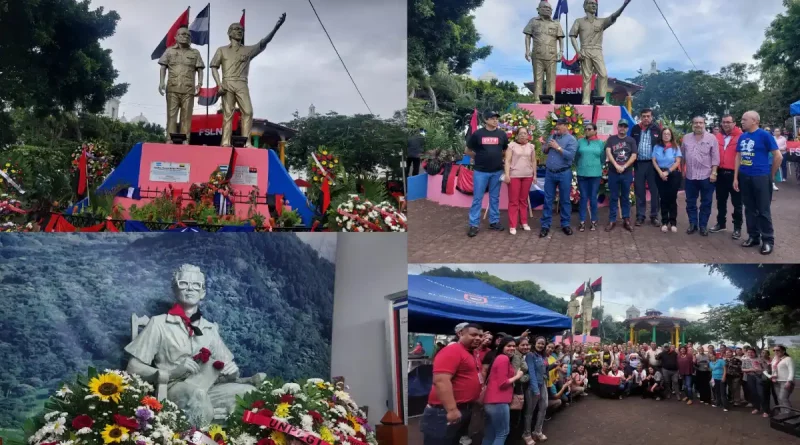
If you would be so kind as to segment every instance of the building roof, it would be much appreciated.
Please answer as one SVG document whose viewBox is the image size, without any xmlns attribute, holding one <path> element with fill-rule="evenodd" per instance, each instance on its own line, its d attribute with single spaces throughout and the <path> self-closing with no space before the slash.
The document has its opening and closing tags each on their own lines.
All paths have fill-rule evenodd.
<svg viewBox="0 0 800 445">
<path fill-rule="evenodd" d="M 689 322 L 685 318 L 671 317 L 658 315 L 658 316 L 653 315 L 651 316 L 646 316 L 627 319 L 622 322 L 627 325 L 634 324 L 634 327 L 649 329 L 654 325 L 659 328 L 667 328 L 672 329 L 677 324 L 681 326 L 686 326 Z"/>
</svg>

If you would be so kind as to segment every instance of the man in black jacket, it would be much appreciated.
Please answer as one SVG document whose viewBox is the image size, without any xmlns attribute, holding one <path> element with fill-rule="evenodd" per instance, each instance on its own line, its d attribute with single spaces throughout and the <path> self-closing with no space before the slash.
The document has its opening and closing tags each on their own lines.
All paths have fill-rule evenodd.
<svg viewBox="0 0 800 445">
<path fill-rule="evenodd" d="M 660 227 L 657 217 L 659 210 L 659 197 L 657 185 L 658 175 L 652 163 L 653 148 L 661 143 L 661 129 L 653 121 L 652 109 L 646 108 L 640 111 L 640 123 L 632 128 L 630 135 L 637 143 L 638 149 L 637 160 L 634 170 L 634 190 L 636 201 L 636 226 L 641 226 L 646 220 L 646 208 L 647 186 L 650 192 L 651 201 L 650 206 L 650 219 L 652 226 Z"/>
<path fill-rule="evenodd" d="M 421 158 L 424 146 L 425 136 L 425 130 L 420 128 L 418 134 L 408 137 L 408 144 L 407 161 L 406 174 L 407 177 L 414 176 L 419 174 Z"/>
</svg>

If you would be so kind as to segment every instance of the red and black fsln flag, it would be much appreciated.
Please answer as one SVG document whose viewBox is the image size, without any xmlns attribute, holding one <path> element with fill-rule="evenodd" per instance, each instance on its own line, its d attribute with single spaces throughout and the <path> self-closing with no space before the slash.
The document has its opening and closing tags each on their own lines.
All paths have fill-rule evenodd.
<svg viewBox="0 0 800 445">
<path fill-rule="evenodd" d="M 166 50 L 168 48 L 175 45 L 176 41 L 175 37 L 180 27 L 185 26 L 189 27 L 189 9 L 187 8 L 178 18 L 151 55 L 151 60 L 156 60 L 160 58 Z"/>
<path fill-rule="evenodd" d="M 218 101 L 219 97 L 218 90 L 218 86 L 211 88 L 201 88 L 198 98 L 198 104 L 201 106 L 212 106 Z"/>
</svg>

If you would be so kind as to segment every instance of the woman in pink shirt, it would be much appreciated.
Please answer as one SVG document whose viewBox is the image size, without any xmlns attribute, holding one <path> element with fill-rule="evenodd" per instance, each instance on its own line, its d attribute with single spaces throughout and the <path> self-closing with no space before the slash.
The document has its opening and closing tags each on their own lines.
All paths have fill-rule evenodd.
<svg viewBox="0 0 800 445">
<path fill-rule="evenodd" d="M 508 185 L 509 200 L 508 209 L 510 231 L 512 235 L 516 234 L 517 219 L 519 218 L 524 230 L 529 231 L 531 227 L 527 225 L 529 192 L 536 175 L 536 159 L 535 146 L 529 142 L 529 134 L 527 128 L 521 127 L 516 131 L 515 141 L 511 142 L 505 154 L 504 173 L 504 180 Z"/>
<path fill-rule="evenodd" d="M 516 349 L 516 344 L 513 337 L 508 336 L 502 338 L 497 348 L 497 353 L 489 369 L 486 380 L 487 384 L 484 397 L 484 407 L 487 418 L 482 445 L 504 445 L 510 430 L 510 404 L 512 400 L 514 383 L 524 375 L 522 370 L 516 371 L 511 363 L 511 359 Z"/>
</svg>

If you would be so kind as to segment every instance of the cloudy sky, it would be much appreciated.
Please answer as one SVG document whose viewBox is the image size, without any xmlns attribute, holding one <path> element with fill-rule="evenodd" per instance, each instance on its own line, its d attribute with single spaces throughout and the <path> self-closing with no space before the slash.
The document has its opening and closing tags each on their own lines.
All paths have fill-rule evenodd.
<svg viewBox="0 0 800 445">
<path fill-rule="evenodd" d="M 625 319 L 625 310 L 633 304 L 643 313 L 647 309 L 656 309 L 673 316 L 696 320 L 711 306 L 733 302 L 740 291 L 718 274 L 709 275 L 707 267 L 697 264 L 681 264 L 649 265 L 644 264 L 612 265 L 554 264 L 537 265 L 525 264 L 452 264 L 443 265 L 428 264 L 409 264 L 408 274 L 419 274 L 440 266 L 456 269 L 487 272 L 508 281 L 533 281 L 552 295 L 569 300 L 569 295 L 577 289 L 584 280 L 595 280 L 602 275 L 603 292 L 596 297 L 595 305 L 601 297 L 606 311 L 618 320 Z"/>
<path fill-rule="evenodd" d="M 218 47 L 228 43 L 227 27 L 241 18 L 241 9 L 246 9 L 246 44 L 254 44 L 272 30 L 281 13 L 287 12 L 287 20 L 265 51 L 251 63 L 249 85 L 256 117 L 276 122 L 288 121 L 295 110 L 305 116 L 312 102 L 320 114 L 332 110 L 342 114 L 368 113 L 326 36 L 307 0 L 225 0 L 211 2 L 211 57 Z M 339 52 L 373 112 L 390 118 L 394 111 L 405 107 L 406 71 L 406 0 L 314 0 L 314 5 Z M 170 27 L 187 6 L 191 6 L 190 21 L 206 6 L 209 0 L 92 0 L 90 5 L 116 11 L 121 15 L 115 35 L 101 43 L 104 47 L 111 49 L 115 67 L 121 73 L 118 81 L 130 83 L 128 93 L 123 97 L 120 109 L 129 120 L 142 112 L 149 120 L 163 124 L 166 118 L 165 99 L 158 94 L 159 65 L 149 57 Z M 206 47 L 193 46 L 200 51 L 207 67 L 209 62 Z"/>
<path fill-rule="evenodd" d="M 721 67 L 734 62 L 753 62 L 752 57 L 764 39 L 764 31 L 777 14 L 785 10 L 780 0 L 656 0 L 698 69 L 715 72 Z M 670 68 L 678 70 L 692 69 L 692 65 L 672 35 L 652 0 L 632 0 L 617 23 L 607 30 L 604 37 L 604 52 L 609 76 L 623 79 L 633 77 L 640 68 L 648 69 L 652 60 L 656 60 L 659 70 Z M 475 11 L 477 29 L 483 38 L 479 45 L 493 45 L 492 56 L 473 65 L 472 73 L 476 78 L 490 70 L 502 80 L 509 80 L 519 83 L 532 81 L 531 65 L 524 60 L 524 36 L 521 32 L 529 19 L 537 15 L 538 0 L 485 0 L 484 5 Z M 562 16 L 561 23 L 567 36 L 575 19 L 584 15 L 583 0 L 569 0 L 569 24 Z M 604 18 L 623 5 L 623 0 L 600 0 L 599 15 Z M 570 58 L 575 53 L 570 44 L 569 49 Z M 549 0 L 554 9 L 558 0 Z"/>
</svg>

